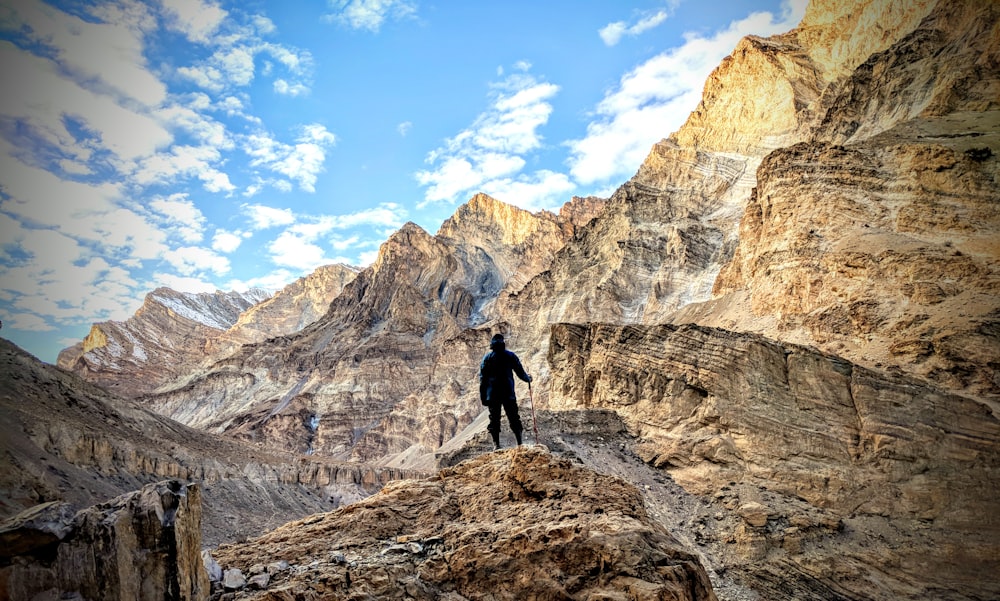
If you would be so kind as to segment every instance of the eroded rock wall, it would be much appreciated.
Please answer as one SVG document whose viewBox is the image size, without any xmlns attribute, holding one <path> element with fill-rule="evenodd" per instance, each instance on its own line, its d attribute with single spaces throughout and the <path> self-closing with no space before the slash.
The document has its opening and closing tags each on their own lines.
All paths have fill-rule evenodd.
<svg viewBox="0 0 1000 601">
<path fill-rule="evenodd" d="M 555 409 L 601 408 L 615 410 L 639 439 L 634 448 L 644 460 L 667 471 L 687 489 L 711 497 L 745 484 L 777 495 L 772 507 L 757 507 L 761 522 L 736 534 L 743 547 L 743 568 L 757 573 L 762 580 L 793 581 L 793 575 L 781 573 L 789 564 L 823 584 L 851 590 L 846 598 L 913 598 L 942 595 L 946 598 L 984 598 L 998 594 L 997 584 L 981 577 L 1000 569 L 1000 505 L 1000 420 L 985 404 L 931 387 L 917 379 L 865 369 L 840 357 L 752 335 L 690 325 L 632 326 L 563 324 L 554 327 L 550 349 L 552 374 L 550 406 Z M 872 550 L 847 539 L 810 553 L 788 553 L 776 532 L 785 529 L 781 507 L 803 501 L 854 527 L 870 526 L 870 522 L 917 534 L 904 545 L 876 542 Z M 818 565 L 833 558 L 860 571 L 849 578 Z M 881 571 L 891 575 L 891 582 L 881 583 L 869 597 L 864 592 Z"/>
</svg>

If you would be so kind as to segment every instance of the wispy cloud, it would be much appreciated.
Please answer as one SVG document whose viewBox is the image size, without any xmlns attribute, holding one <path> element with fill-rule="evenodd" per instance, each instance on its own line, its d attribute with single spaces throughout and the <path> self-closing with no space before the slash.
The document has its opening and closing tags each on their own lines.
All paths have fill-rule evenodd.
<svg viewBox="0 0 1000 601">
<path fill-rule="evenodd" d="M 412 17 L 416 14 L 416 4 L 407 0 L 330 0 L 329 5 L 332 11 L 323 18 L 328 21 L 335 22 L 354 29 L 365 30 L 376 33 L 387 20 L 401 20 Z"/>
<path fill-rule="evenodd" d="M 264 182 L 279 190 L 313 190 L 336 137 L 322 125 L 306 124 L 290 129 L 289 141 L 269 137 L 269 155 L 256 164 L 245 159 L 262 121 L 251 113 L 251 84 L 267 76 L 274 80 L 274 92 L 290 96 L 307 94 L 314 65 L 310 53 L 266 39 L 276 28 L 268 18 L 239 11 L 231 13 L 212 1 L 170 0 L 154 3 L 112 0 L 94 5 L 70 3 L 68 9 L 39 2 L 5 3 L 0 23 L 0 81 L 15 82 L 0 94 L 0 306 L 7 327 L 34 332 L 130 316 L 151 286 L 168 285 L 187 291 L 209 290 L 233 268 L 227 255 L 240 247 L 249 232 L 214 226 L 195 202 L 232 193 L 246 182 Z M 176 34 L 191 42 L 185 52 L 149 58 L 151 49 Z M 276 228 L 295 223 L 279 214 L 249 219 L 258 226 L 269 218 Z"/>
<path fill-rule="evenodd" d="M 620 21 L 612 22 L 597 32 L 607 46 L 616 46 L 624 36 L 635 37 L 658 26 L 667 20 L 679 2 L 679 0 L 671 0 L 668 7 L 659 10 L 640 13 L 632 22 Z"/>
<path fill-rule="evenodd" d="M 553 108 L 550 101 L 559 91 L 558 86 L 537 79 L 526 72 L 515 72 L 492 86 L 490 108 L 475 119 L 471 126 L 445 141 L 443 146 L 429 153 L 426 162 L 433 168 L 417 172 L 416 177 L 419 184 L 427 187 L 423 204 L 434 202 L 456 202 L 480 190 L 492 194 L 494 189 L 524 190 L 534 185 L 550 183 L 552 179 L 543 174 L 525 174 L 521 172 L 527 164 L 525 156 L 541 148 L 543 139 L 539 131 L 547 122 Z M 541 198 L 547 197 L 550 193 L 536 191 L 527 197 L 503 198 L 507 202 L 527 206 Z M 526 69 L 531 66 L 525 62 L 521 67 Z"/>
<path fill-rule="evenodd" d="M 252 228 L 255 230 L 262 230 L 277 226 L 288 225 L 295 222 L 295 216 L 290 209 L 279 209 L 257 204 L 245 205 L 242 208 L 251 221 Z"/>
<path fill-rule="evenodd" d="M 339 215 L 323 215 L 317 216 L 303 215 L 295 216 L 293 223 L 279 234 L 268 246 L 272 261 L 275 265 L 304 271 L 311 270 L 323 265 L 335 263 L 350 263 L 351 261 L 341 256 L 332 256 L 326 251 L 333 250 L 341 253 L 350 248 L 365 245 L 357 235 L 343 239 L 336 232 L 359 228 L 369 228 L 377 230 L 396 229 L 405 222 L 407 212 L 402 206 L 395 203 L 384 203 L 378 206 L 361 211 Z"/>
</svg>

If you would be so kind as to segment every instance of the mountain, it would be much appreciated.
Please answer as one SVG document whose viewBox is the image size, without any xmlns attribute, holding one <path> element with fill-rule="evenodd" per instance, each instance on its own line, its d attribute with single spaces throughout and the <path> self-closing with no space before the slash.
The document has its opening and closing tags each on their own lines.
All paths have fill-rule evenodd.
<svg viewBox="0 0 1000 601">
<path fill-rule="evenodd" d="M 198 481 L 203 488 L 204 508 L 203 537 L 209 544 L 260 533 L 266 528 L 369 495 L 387 481 L 412 475 L 403 471 L 344 464 L 318 457 L 308 458 L 218 437 L 184 426 L 97 387 L 60 368 L 44 364 L 6 340 L 0 338 L 0 448 L 4 461 L 0 476 L 0 521 L 38 504 L 63 500 L 75 511 L 166 478 Z"/>
<path fill-rule="evenodd" d="M 158 288 L 145 297 L 143 304 L 135 314 L 124 322 L 112 321 L 94 324 L 86 338 L 81 342 L 60 352 L 56 364 L 123 396 L 132 397 L 153 390 L 163 383 L 174 379 L 187 372 L 204 358 L 206 343 L 235 324 L 241 313 L 269 296 L 262 290 L 252 290 L 246 293 L 224 292 L 194 294 L 177 292 L 168 288 Z"/>
<path fill-rule="evenodd" d="M 275 453 L 296 452 L 368 466 L 464 469 L 463 460 L 515 479 L 495 462 L 515 453 L 489 454 L 475 372 L 490 335 L 502 331 L 537 379 L 521 413 L 553 454 L 635 482 L 651 517 L 697 554 L 721 599 L 982 599 L 998 597 L 1000 466 L 1000 259 L 997 184 L 1000 172 L 1000 4 L 973 0 L 816 0 L 797 29 L 769 38 L 747 37 L 709 77 L 701 103 L 681 128 L 654 146 L 637 173 L 608 199 L 574 199 L 557 214 L 525 212 L 483 195 L 469 201 L 433 235 L 408 223 L 383 244 L 377 261 L 347 284 L 322 316 L 298 332 L 252 342 L 139 398 L 142 405 L 204 431 L 267 445 Z M 304 538 L 368 511 L 399 527 L 419 526 L 373 503 L 290 526 L 257 541 L 276 554 L 278 541 L 303 539 L 290 553 L 325 557 L 286 584 L 305 590 L 307 578 L 391 574 L 388 562 L 423 595 L 413 571 L 440 556 L 426 537 L 373 543 L 377 528 L 358 540 L 366 555 L 342 563 L 332 542 Z M 433 479 L 422 488 L 392 488 L 384 494 L 398 505 L 416 497 L 440 499 Z M 244 569 L 264 560 L 257 549 L 239 548 L 225 561 Z M 487 554 L 486 545 L 463 539 L 470 553 Z M 425 590 L 451 593 L 460 580 Z M 501 565 L 475 564 L 509 577 Z M 410 541 L 425 550 L 407 556 Z"/>
<path fill-rule="evenodd" d="M 297 332 L 323 315 L 331 302 L 357 274 L 358 269 L 345 265 L 337 264 L 319 267 L 307 276 L 298 279 L 264 300 L 246 309 L 228 329 L 218 336 L 207 341 L 206 352 L 211 357 L 222 357 L 230 354 L 243 344 L 262 341 L 268 338 Z"/>
<path fill-rule="evenodd" d="M 555 251 L 604 206 L 598 199 L 575 199 L 557 215 L 549 212 L 534 214 L 479 194 L 463 206 L 432 236 L 414 224 L 407 224 L 384 243 L 374 264 L 348 284 L 323 317 L 296 334 L 245 346 L 230 357 L 141 399 L 146 406 L 189 425 L 302 452 L 318 453 L 337 458 L 391 463 L 415 454 L 430 453 L 465 427 L 480 411 L 476 370 L 493 329 L 506 327 L 491 320 L 491 305 L 501 290 L 527 281 L 546 268 Z"/>
<path fill-rule="evenodd" d="M 261 290 L 193 294 L 160 288 L 149 294 L 138 311 L 124 322 L 106 322 L 93 325 L 90 333 L 83 341 L 60 352 L 57 364 L 121 395 L 133 398 L 152 392 L 162 385 L 188 374 L 196 367 L 232 353 L 241 345 L 298 331 L 325 313 L 330 303 L 357 274 L 357 270 L 345 265 L 324 266 L 286 286 L 272 296 Z"/>
</svg>

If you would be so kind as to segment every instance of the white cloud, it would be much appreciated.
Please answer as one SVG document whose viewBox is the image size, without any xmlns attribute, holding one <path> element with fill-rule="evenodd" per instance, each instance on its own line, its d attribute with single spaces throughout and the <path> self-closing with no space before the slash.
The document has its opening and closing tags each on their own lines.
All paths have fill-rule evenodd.
<svg viewBox="0 0 1000 601">
<path fill-rule="evenodd" d="M 217 290 L 216 286 L 197 277 L 180 276 L 170 273 L 154 273 L 152 284 L 146 288 L 167 287 L 180 292 L 197 293 L 211 293 Z"/>
<path fill-rule="evenodd" d="M 588 124 L 586 138 L 568 142 L 571 156 L 568 162 L 573 179 L 585 185 L 629 176 L 645 158 L 653 144 L 682 125 L 701 98 L 704 82 L 712 71 L 733 49 L 741 38 L 749 34 L 765 36 L 787 31 L 796 25 L 801 18 L 799 3 L 795 6 L 786 4 L 780 21 L 769 13 L 754 13 L 710 37 L 689 33 L 684 44 L 653 57 L 622 77 L 617 87 L 607 93 L 595 110 L 597 119 Z"/>
<path fill-rule="evenodd" d="M 401 136 L 405 137 L 409 132 L 413 126 L 412 122 L 406 121 L 401 123 L 397 126 L 397 130 Z"/>
<path fill-rule="evenodd" d="M 0 75 L 4 81 L 18 81 L 18 86 L 7 86 L 0 98 L 0 115 L 17 121 L 35 137 L 37 146 L 47 146 L 64 157 L 90 161 L 96 146 L 113 154 L 111 165 L 120 171 L 127 169 L 126 165 L 135 159 L 152 154 L 172 141 L 172 135 L 150 115 L 125 108 L 108 95 L 101 95 L 83 87 L 62 74 L 58 65 L 50 60 L 22 51 L 9 42 L 0 40 Z M 77 135 L 67 129 L 67 118 L 78 121 L 84 133 Z"/>
<path fill-rule="evenodd" d="M 258 204 L 248 205 L 244 204 L 242 207 L 247 215 L 252 221 L 252 226 L 254 230 L 261 230 L 276 226 L 287 225 L 291 224 L 295 222 L 295 216 L 290 209 L 278 209 Z"/>
<path fill-rule="evenodd" d="M 388 19 L 402 20 L 415 14 L 416 8 L 414 4 L 406 0 L 330 0 L 329 5 L 335 11 L 325 17 L 328 19 L 343 24 L 351 28 L 378 32 L 384 22 Z"/>
<path fill-rule="evenodd" d="M 482 183 L 482 190 L 487 194 L 510 204 L 514 204 L 528 210 L 535 210 L 551 208 L 563 204 L 567 199 L 567 195 L 576 189 L 576 184 L 571 181 L 567 175 L 546 170 L 541 170 L 528 175 L 523 175 L 517 178 L 504 178 Z"/>
<path fill-rule="evenodd" d="M 310 241 L 309 237 L 300 235 L 290 231 L 284 231 L 268 246 L 273 262 L 277 265 L 303 270 L 313 269 L 331 262 L 326 256 L 322 248 Z"/>
<path fill-rule="evenodd" d="M 213 2 L 203 2 L 199 0 L 161 0 L 166 13 L 170 18 L 167 23 L 173 28 L 185 34 L 191 41 L 205 43 L 210 41 L 212 36 L 218 29 L 228 15 L 226 11 Z"/>
<path fill-rule="evenodd" d="M 199 208 L 181 192 L 166 198 L 155 198 L 149 203 L 152 209 L 167 217 L 173 229 L 185 243 L 195 243 L 201 241 L 203 237 L 205 218 Z"/>
<path fill-rule="evenodd" d="M 273 84 L 273 88 L 276 93 L 293 97 L 305 94 L 309 92 L 309 88 L 301 83 L 291 83 L 291 84 L 283 79 L 276 79 Z"/>
<path fill-rule="evenodd" d="M 373 250 L 364 252 L 359 255 L 359 266 L 364 267 L 368 267 L 376 261 L 378 257 L 378 250 Z"/>
<path fill-rule="evenodd" d="M 71 79 L 111 91 L 149 106 L 154 106 L 163 101 L 166 95 L 166 88 L 146 67 L 143 55 L 143 30 L 153 27 L 154 17 L 142 3 L 102 4 L 90 9 L 102 22 L 87 20 L 35 2 L 12 3 L 5 4 L 6 11 L 0 23 L 0 30 L 16 31 L 29 37 L 32 42 L 43 45 L 49 50 L 47 54 L 63 67 Z"/>
<path fill-rule="evenodd" d="M 230 271 L 230 263 L 228 259 L 208 249 L 202 247 L 189 246 L 168 250 L 163 255 L 164 259 L 169 263 L 181 274 L 185 276 L 190 276 L 196 273 L 210 271 L 217 275 L 222 275 Z"/>
<path fill-rule="evenodd" d="M 280 290 L 299 277 L 286 269 L 281 268 L 264 275 L 246 280 L 233 279 L 226 283 L 225 289 L 230 290 L 244 291 L 254 288 L 259 288 L 273 293 Z"/>
<path fill-rule="evenodd" d="M 14 329 L 32 332 L 54 331 L 56 328 L 49 324 L 47 320 L 35 314 L 29 313 L 13 313 L 4 317 L 5 321 L 4 325 L 9 329 Z"/>
<path fill-rule="evenodd" d="M 224 253 L 232 253 L 241 245 L 243 238 L 240 232 L 229 232 L 221 229 L 216 231 L 213 237 L 212 244 L 213 250 Z"/>
<path fill-rule="evenodd" d="M 308 192 L 314 192 L 319 173 L 322 172 L 327 150 L 335 144 L 337 138 L 322 125 L 313 123 L 301 127 L 295 145 L 290 145 L 279 142 L 263 133 L 246 136 L 244 149 L 251 158 L 251 165 L 264 167 L 299 183 L 299 188 Z"/>
<path fill-rule="evenodd" d="M 428 187 L 423 204 L 442 201 L 453 202 L 480 189 L 485 183 L 503 178 L 513 178 L 527 164 L 523 156 L 542 147 L 542 138 L 538 131 L 547 121 L 553 109 L 549 101 L 560 89 L 556 85 L 539 81 L 527 74 L 518 73 L 509 76 L 492 87 L 490 110 L 478 116 L 472 126 L 446 141 L 444 146 L 429 153 L 426 161 L 434 168 L 417 172 L 415 176 L 419 184 Z"/>
<path fill-rule="evenodd" d="M 666 21 L 670 14 L 676 7 L 680 0 L 671 0 L 669 8 L 651 12 L 640 13 L 632 24 L 621 21 L 610 23 L 598 32 L 605 44 L 610 47 L 618 44 L 622 37 L 627 36 L 635 37 L 646 31 L 654 28 Z"/>
<path fill-rule="evenodd" d="M 210 192 L 230 192 L 236 189 L 227 176 L 212 165 L 221 162 L 222 157 L 219 149 L 212 146 L 197 146 L 175 145 L 167 152 L 162 152 L 140 161 L 133 180 L 143 186 L 174 181 L 179 177 L 195 177 L 203 182 L 203 187 Z"/>
</svg>

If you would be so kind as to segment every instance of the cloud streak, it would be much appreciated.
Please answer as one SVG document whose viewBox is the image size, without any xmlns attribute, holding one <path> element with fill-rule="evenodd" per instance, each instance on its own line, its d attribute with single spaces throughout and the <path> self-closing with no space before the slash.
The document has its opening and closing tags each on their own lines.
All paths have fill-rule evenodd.
<svg viewBox="0 0 1000 601">
<path fill-rule="evenodd" d="M 553 177 L 550 172 L 521 173 L 527 163 L 526 157 L 542 148 L 543 140 L 539 130 L 546 124 L 553 110 L 551 101 L 559 90 L 558 86 L 538 79 L 524 71 L 512 74 L 492 85 L 490 108 L 477 117 L 471 125 L 428 154 L 425 162 L 431 167 L 414 174 L 418 183 L 427 188 L 422 206 L 437 202 L 456 204 L 480 190 L 510 203 L 529 208 L 541 208 L 571 187 L 566 178 Z M 531 66 L 522 62 L 519 67 L 525 70 Z"/>
</svg>

